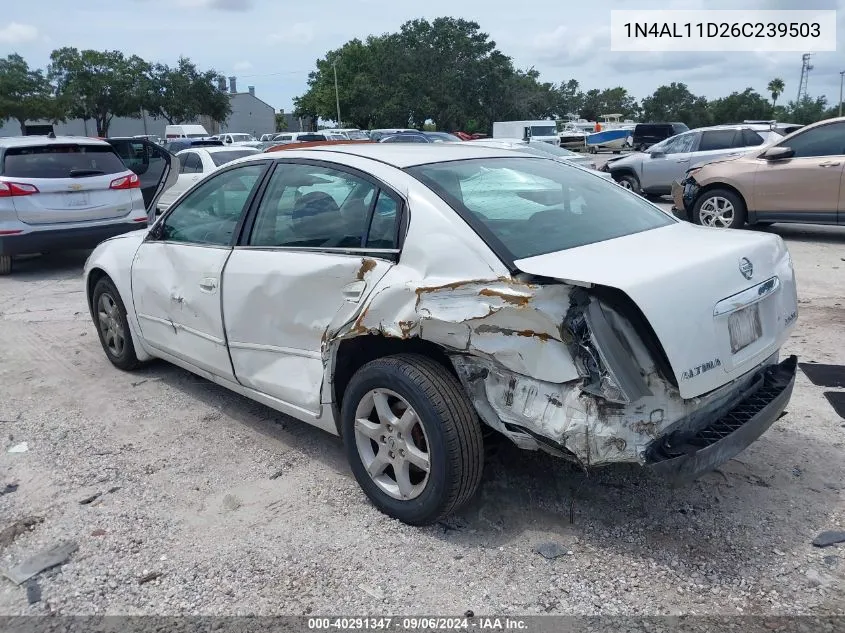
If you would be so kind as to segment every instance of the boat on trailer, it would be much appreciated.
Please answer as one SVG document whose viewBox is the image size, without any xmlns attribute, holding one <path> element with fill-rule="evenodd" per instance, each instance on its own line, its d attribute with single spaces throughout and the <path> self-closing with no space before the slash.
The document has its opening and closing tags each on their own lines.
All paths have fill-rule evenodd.
<svg viewBox="0 0 845 633">
<path fill-rule="evenodd" d="M 595 127 L 595 123 L 584 119 L 578 118 L 577 115 L 568 115 L 569 120 L 564 124 L 562 129 L 558 135 L 560 147 L 571 150 L 582 151 L 586 149 L 586 139 Z"/>
<path fill-rule="evenodd" d="M 585 140 L 585 145 L 591 153 L 596 153 L 601 149 L 609 149 L 615 153 L 619 153 L 632 145 L 632 136 L 636 123 L 630 120 L 622 121 L 622 114 L 602 114 L 601 131 L 590 133 Z"/>
</svg>

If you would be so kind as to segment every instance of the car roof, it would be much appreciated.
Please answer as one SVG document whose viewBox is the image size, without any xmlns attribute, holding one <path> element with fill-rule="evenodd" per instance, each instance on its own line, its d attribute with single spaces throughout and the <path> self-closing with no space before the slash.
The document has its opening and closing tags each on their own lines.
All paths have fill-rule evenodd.
<svg viewBox="0 0 845 633">
<path fill-rule="evenodd" d="M 535 158 L 512 150 L 493 148 L 465 143 L 403 144 L 364 143 L 356 143 L 325 145 L 305 148 L 299 147 L 292 147 L 283 151 L 271 152 L 276 158 L 291 157 L 306 157 L 317 158 L 340 154 L 350 156 L 356 156 L 381 162 L 401 169 L 425 164 L 469 159 L 519 156 L 525 158 Z M 252 160 L 256 157 L 250 156 L 240 160 Z M 265 152 L 259 155 L 265 158 L 270 152 Z M 544 160 L 541 156 L 536 159 Z"/>
<path fill-rule="evenodd" d="M 9 137 L 0 138 L 0 146 L 9 147 L 24 147 L 71 143 L 83 145 L 102 146 L 108 146 L 108 142 L 96 138 L 80 136 L 58 136 L 54 138 L 46 136 L 33 136 Z"/>
<path fill-rule="evenodd" d="M 695 129 L 689 131 L 729 130 L 749 129 L 755 131 L 772 131 L 772 126 L 768 124 L 746 124 L 742 123 L 740 124 L 725 124 L 695 128 Z"/>
</svg>

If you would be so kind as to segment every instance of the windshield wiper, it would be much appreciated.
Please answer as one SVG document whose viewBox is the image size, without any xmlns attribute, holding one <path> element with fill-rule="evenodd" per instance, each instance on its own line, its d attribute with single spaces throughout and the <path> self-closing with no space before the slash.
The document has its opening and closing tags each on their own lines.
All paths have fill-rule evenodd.
<svg viewBox="0 0 845 633">
<path fill-rule="evenodd" d="M 72 178 L 79 177 L 89 176 L 104 175 L 105 173 L 104 171 L 95 169 L 73 169 L 69 171 L 68 176 Z"/>
</svg>

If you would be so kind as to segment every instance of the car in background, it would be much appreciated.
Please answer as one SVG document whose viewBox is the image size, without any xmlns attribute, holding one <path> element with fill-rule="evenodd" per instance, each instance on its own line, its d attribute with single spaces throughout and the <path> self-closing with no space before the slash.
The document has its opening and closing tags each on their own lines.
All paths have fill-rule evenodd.
<svg viewBox="0 0 845 633">
<path fill-rule="evenodd" d="M 165 141 L 169 141 L 182 138 L 207 138 L 210 136 L 207 130 L 202 125 L 190 124 L 180 124 L 178 125 L 167 125 L 165 128 Z"/>
<path fill-rule="evenodd" d="M 149 230 L 103 242 L 86 262 L 82 286 L 105 357 L 118 369 L 128 371 L 153 358 L 166 360 L 232 391 L 340 437 L 355 479 L 379 511 L 412 525 L 432 524 L 459 510 L 475 495 L 484 471 L 485 436 L 496 435 L 527 451 L 546 451 L 587 471 L 611 464 L 637 465 L 678 484 L 694 480 L 740 454 L 778 420 L 792 395 L 798 358 L 778 356 L 797 326 L 797 295 L 792 261 L 782 238 L 767 233 L 702 231 L 607 181 L 557 161 L 459 142 L 421 146 L 346 142 L 340 145 L 257 154 L 227 164 L 187 191 Z"/>
<path fill-rule="evenodd" d="M 224 145 L 233 146 L 238 146 L 257 147 L 260 143 L 251 134 L 241 133 L 222 133 L 209 138 L 222 141 Z"/>
<path fill-rule="evenodd" d="M 314 147 L 338 145 L 336 146 L 363 144 L 369 144 L 375 142 L 368 139 L 359 139 L 354 140 L 336 140 L 314 141 L 307 141 L 274 145 L 264 150 L 266 153 L 289 150 L 296 150 Z"/>
<path fill-rule="evenodd" d="M 168 188 L 158 200 L 156 214 L 166 211 L 172 203 L 188 189 L 208 174 L 228 163 L 261 152 L 257 148 L 238 146 L 226 146 L 210 147 L 206 146 L 182 150 L 176 155 L 180 168 L 180 172 L 176 181 L 173 186 Z"/>
<path fill-rule="evenodd" d="M 635 151 L 643 151 L 656 144 L 666 139 L 690 130 L 686 124 L 681 122 L 661 123 L 651 123 L 638 123 L 635 127 L 632 136 L 632 140 L 631 144 Z"/>
<path fill-rule="evenodd" d="M 177 172 L 173 156 L 142 138 L 125 141 L 132 152 L 132 158 L 122 159 L 114 145 L 125 146 L 123 140 L 107 141 L 94 138 L 50 135 L 1 138 L 0 143 L 0 274 L 9 274 L 12 269 L 12 257 L 19 255 L 88 248 L 92 248 L 105 239 L 148 226 L 148 210 L 145 197 L 153 204 L 164 189 L 175 181 Z M 145 187 L 143 192 L 141 173 L 144 177 Z"/>
<path fill-rule="evenodd" d="M 387 143 L 429 143 L 452 142 L 463 142 L 461 138 L 455 135 L 444 132 L 426 132 L 415 131 L 413 132 L 400 132 L 396 134 L 383 137 L 378 142 Z"/>
<path fill-rule="evenodd" d="M 327 140 L 369 140 L 367 133 L 357 128 L 342 128 L 338 129 L 324 129 L 319 131 L 327 136 L 336 137 L 341 137 L 339 138 L 331 138 Z"/>
<path fill-rule="evenodd" d="M 163 147 L 170 153 L 175 154 L 182 150 L 194 147 L 220 147 L 224 146 L 222 141 L 215 139 L 192 139 L 184 138 L 182 139 L 177 139 L 165 143 Z"/>
<path fill-rule="evenodd" d="M 845 118 L 834 118 L 803 127 L 768 146 L 732 159 L 726 159 L 692 167 L 673 187 L 674 214 L 678 217 L 705 226 L 721 228 L 740 228 L 745 224 L 766 225 L 777 222 L 845 225 L 845 214 L 842 203 L 842 184 L 845 173 Z"/>
<path fill-rule="evenodd" d="M 275 133 L 266 133 L 261 135 L 259 139 L 259 142 L 267 142 L 272 140 L 278 133 L 273 132 Z"/>
<path fill-rule="evenodd" d="M 608 160 L 601 170 L 609 172 L 620 185 L 635 192 L 650 195 L 666 195 L 671 193 L 673 181 L 682 179 L 686 170 L 697 164 L 739 155 L 781 139 L 782 135 L 769 124 L 738 124 L 699 128 L 679 134 L 654 145 L 644 152 L 635 152 L 621 157 Z"/>
<path fill-rule="evenodd" d="M 374 141 L 378 141 L 387 136 L 391 136 L 400 133 L 415 133 L 419 130 L 406 128 L 386 128 L 384 129 L 378 129 L 370 130 L 368 133 L 369 138 Z"/>
<path fill-rule="evenodd" d="M 498 139 L 483 139 L 467 141 L 471 146 L 488 147 L 502 149 L 508 149 L 538 156 L 552 158 L 556 160 L 594 171 L 605 178 L 612 179 L 612 176 L 608 173 L 597 170 L 595 162 L 590 157 L 544 142 L 532 142 L 517 138 L 509 139 L 502 138 Z"/>
</svg>

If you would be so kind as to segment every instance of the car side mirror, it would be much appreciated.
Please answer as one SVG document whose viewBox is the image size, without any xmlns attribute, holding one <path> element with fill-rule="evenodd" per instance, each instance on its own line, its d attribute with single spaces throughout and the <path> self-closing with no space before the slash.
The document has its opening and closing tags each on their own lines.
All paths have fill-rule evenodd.
<svg viewBox="0 0 845 633">
<path fill-rule="evenodd" d="M 761 158 L 770 161 L 787 159 L 793 157 L 795 153 L 793 149 L 789 147 L 777 146 L 779 147 L 773 147 L 768 149 L 761 154 Z"/>
<path fill-rule="evenodd" d="M 652 159 L 657 158 L 663 157 L 666 155 L 665 152 L 661 151 L 657 150 L 659 151 L 653 151 L 649 152 L 650 155 Z"/>
</svg>

